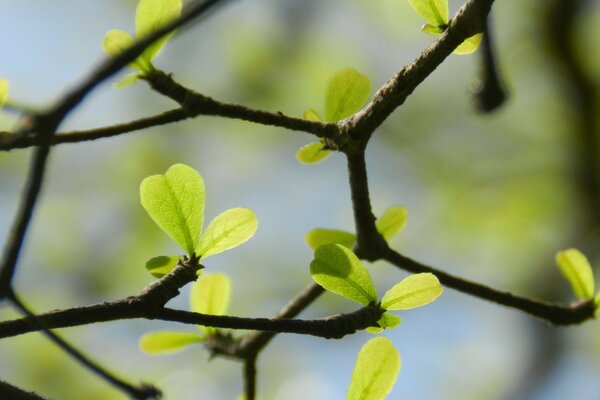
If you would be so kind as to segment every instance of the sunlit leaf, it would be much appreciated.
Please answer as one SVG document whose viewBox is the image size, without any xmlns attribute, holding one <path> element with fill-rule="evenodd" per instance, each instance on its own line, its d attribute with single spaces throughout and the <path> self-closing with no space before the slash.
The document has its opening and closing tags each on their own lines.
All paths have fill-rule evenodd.
<svg viewBox="0 0 600 400">
<path fill-rule="evenodd" d="M 317 122 L 321 122 L 322 120 L 321 116 L 318 113 L 318 112 L 311 108 L 310 108 L 305 111 L 303 117 L 305 118 L 304 119 Z"/>
<path fill-rule="evenodd" d="M 437 277 L 430 273 L 419 273 L 407 277 L 390 289 L 383 297 L 381 303 L 381 307 L 387 310 L 406 310 L 422 306 L 432 302 L 443 293 L 443 289 Z"/>
<path fill-rule="evenodd" d="M 140 349 L 147 353 L 153 354 L 169 352 L 176 352 L 181 350 L 189 345 L 204 341 L 204 338 L 200 334 L 191 332 L 179 332 L 161 331 L 159 332 L 151 332 L 146 334 L 141 337 L 139 343 Z"/>
<path fill-rule="evenodd" d="M 190 255 L 194 253 L 203 221 L 205 193 L 202 177 L 192 168 L 183 164 L 175 164 L 169 168 L 164 175 L 155 175 L 145 178 L 142 182 L 140 188 L 141 203 L 155 223 L 164 231 Z"/>
<path fill-rule="evenodd" d="M 258 224 L 255 214 L 252 210 L 245 208 L 232 208 L 220 214 L 212 220 L 201 237 L 197 249 L 196 254 L 203 258 L 216 254 L 235 247 L 249 240 L 254 234 L 257 228 Z"/>
<path fill-rule="evenodd" d="M 449 17 L 448 4 L 448 0 L 408 0 L 411 5 L 420 16 L 424 18 L 427 23 L 433 26 L 443 26 L 448 24 Z"/>
<path fill-rule="evenodd" d="M 401 230 L 404 226 L 406 222 L 407 218 L 407 212 L 406 208 L 399 206 L 390 207 L 377 219 L 376 224 L 377 231 L 382 235 L 385 240 L 387 240 L 391 238 Z"/>
<path fill-rule="evenodd" d="M 117 56 L 125 50 L 133 46 L 134 42 L 133 38 L 126 32 L 116 29 L 108 31 L 102 44 L 104 51 L 111 57 Z M 128 65 L 144 73 L 151 71 L 152 67 L 148 62 L 139 57 Z"/>
<path fill-rule="evenodd" d="M 328 244 L 318 248 L 315 252 L 315 257 L 310 266 L 310 271 L 313 279 L 321 286 L 327 290 L 341 295 L 357 302 L 361 304 L 366 305 L 377 300 L 377 293 L 370 276 L 366 268 L 351 250 L 338 244 Z"/>
<path fill-rule="evenodd" d="M 120 81 L 113 85 L 114 87 L 118 89 L 122 89 L 134 84 L 138 82 L 140 78 L 140 74 L 136 73 L 132 73 L 127 75 Z"/>
<path fill-rule="evenodd" d="M 377 322 L 380 327 L 370 327 L 366 328 L 366 331 L 373 334 L 380 333 L 385 329 L 389 329 L 397 327 L 401 322 L 401 318 L 395 315 L 388 313 L 384 313 L 381 317 Z"/>
<path fill-rule="evenodd" d="M 565 277 L 569 282 L 574 292 L 579 299 L 588 300 L 592 299 L 594 296 L 594 285 L 595 287 L 593 272 L 589 262 L 585 256 L 577 249 L 572 248 L 556 253 L 556 262 Z"/>
<path fill-rule="evenodd" d="M 422 31 L 428 34 L 436 36 L 439 35 L 444 32 L 444 28 L 439 26 L 435 26 L 430 24 L 424 24 L 421 28 Z"/>
<path fill-rule="evenodd" d="M 7 80 L 3 79 L 0 78 L 0 108 L 5 104 L 8 97 L 9 89 L 9 84 Z"/>
<path fill-rule="evenodd" d="M 207 273 L 203 273 L 193 285 L 190 294 L 190 307 L 192 311 L 205 314 L 214 315 L 224 315 L 227 311 L 229 305 L 231 292 L 231 284 L 227 275 L 220 273 L 213 274 Z M 199 326 L 208 335 L 216 331 L 216 328 Z"/>
<path fill-rule="evenodd" d="M 369 79 L 352 68 L 346 68 L 336 72 L 330 79 L 326 90 L 325 109 L 325 119 L 328 121 L 336 121 L 344 119 L 358 111 L 369 97 L 371 86 Z"/>
<path fill-rule="evenodd" d="M 453 53 L 456 54 L 463 55 L 470 54 L 476 51 L 480 44 L 482 37 L 482 33 L 480 33 L 475 35 L 468 38 L 464 41 L 455 49 Z"/>
<path fill-rule="evenodd" d="M 161 278 L 175 268 L 181 256 L 159 256 L 151 259 L 146 262 L 145 267 L 153 276 L 157 278 Z"/>
<path fill-rule="evenodd" d="M 300 162 L 304 164 L 312 164 L 317 163 L 325 159 L 331 154 L 331 150 L 324 149 L 324 143 L 321 141 L 316 141 L 308 144 L 302 147 L 297 151 L 296 155 L 296 159 Z"/>
<path fill-rule="evenodd" d="M 382 400 L 389 394 L 396 380 L 401 367 L 401 362 L 400 357 L 396 349 L 390 340 L 384 337 L 377 337 L 371 339 L 363 346 L 358 355 L 352 375 L 347 395 L 346 400 Z"/>
<path fill-rule="evenodd" d="M 308 232 L 305 237 L 305 240 L 314 252 L 319 247 L 323 245 L 337 243 L 347 248 L 351 249 L 356 240 L 356 236 L 352 233 L 340 230 L 319 228 L 317 228 Z"/>
<path fill-rule="evenodd" d="M 181 14 L 182 4 L 181 0 L 140 0 L 137 7 L 135 20 L 136 30 L 136 37 L 139 39 L 144 37 L 157 30 L 167 24 L 178 18 Z M 161 38 L 148 47 L 140 57 L 149 63 L 157 54 L 160 50 L 171 37 L 174 33 L 170 33 Z"/>
</svg>

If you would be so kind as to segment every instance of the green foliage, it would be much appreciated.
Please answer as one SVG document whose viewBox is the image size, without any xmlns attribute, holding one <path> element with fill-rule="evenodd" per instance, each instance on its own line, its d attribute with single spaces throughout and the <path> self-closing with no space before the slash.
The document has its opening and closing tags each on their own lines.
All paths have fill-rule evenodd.
<svg viewBox="0 0 600 400">
<path fill-rule="evenodd" d="M 323 141 L 317 141 L 305 145 L 298 150 L 296 154 L 296 159 L 300 162 L 304 164 L 314 164 L 324 160 L 331 154 L 331 150 L 325 150 Z"/>
<path fill-rule="evenodd" d="M 569 282 L 575 295 L 580 299 L 585 300 L 591 300 L 594 296 L 594 286 L 595 286 L 593 273 L 589 262 L 585 256 L 579 250 L 571 248 L 557 253 L 556 256 L 556 262 L 564 276 Z"/>
<path fill-rule="evenodd" d="M 377 320 L 378 327 L 370 327 L 366 329 L 367 332 L 375 334 L 381 332 L 385 329 L 391 329 L 397 327 L 401 322 L 401 318 L 395 315 L 388 313 L 384 313 L 378 321 Z"/>
<path fill-rule="evenodd" d="M 227 275 L 221 273 L 211 274 L 204 272 L 192 287 L 190 295 L 190 309 L 195 312 L 212 315 L 224 315 L 227 311 L 229 306 L 231 291 L 231 282 Z M 198 326 L 207 335 L 213 334 L 217 328 Z"/>
<path fill-rule="evenodd" d="M 401 367 L 401 362 L 399 354 L 390 340 L 384 337 L 378 337 L 369 340 L 362 348 L 359 353 L 356 361 L 347 395 L 345 400 L 380 400 L 385 398 L 391 390 L 396 380 Z"/>
<path fill-rule="evenodd" d="M 205 341 L 204 337 L 197 333 L 190 332 L 159 331 L 161 332 L 151 332 L 144 335 L 140 338 L 139 345 L 140 349 L 149 354 L 154 354 L 179 351 L 192 344 Z"/>
<path fill-rule="evenodd" d="M 422 306 L 430 303 L 442 294 L 443 289 L 437 277 L 430 273 L 419 273 L 407 277 L 395 285 L 383 295 L 381 307 L 387 310 L 406 310 Z"/>
<path fill-rule="evenodd" d="M 341 230 L 317 228 L 308 232 L 305 237 L 305 240 L 312 250 L 315 251 L 319 247 L 323 245 L 336 243 L 348 248 L 351 249 L 356 240 L 356 236 L 352 233 Z"/>
<path fill-rule="evenodd" d="M 145 267 L 153 276 L 157 278 L 161 278 L 175 268 L 180 258 L 179 256 L 159 256 L 151 259 L 146 262 Z"/>
<path fill-rule="evenodd" d="M 8 97 L 9 89 L 9 84 L 7 80 L 0 78 L 0 108 L 2 108 L 6 101 Z"/>
<path fill-rule="evenodd" d="M 202 235 L 196 251 L 197 255 L 205 258 L 222 252 L 238 246 L 251 238 L 256 231 L 258 224 L 255 214 L 252 210 L 245 208 L 232 208 L 220 214 L 212 220 Z"/>
<path fill-rule="evenodd" d="M 381 234 L 386 241 L 393 237 L 395 235 L 403 228 L 406 223 L 407 217 L 407 212 L 406 208 L 399 206 L 390 207 L 377 219 L 376 224 L 377 231 Z"/>
<path fill-rule="evenodd" d="M 369 274 L 366 268 L 351 250 L 339 244 L 328 244 L 318 248 L 315 252 L 315 257 L 310 266 L 310 271 L 313 279 L 325 289 L 343 296 L 364 305 L 377 301 L 377 292 Z"/>
<path fill-rule="evenodd" d="M 333 74 L 328 83 L 325 101 L 325 117 L 326 121 L 338 121 L 348 117 L 358 111 L 366 101 L 371 91 L 371 84 L 368 78 L 352 68 L 345 68 Z"/>
</svg>

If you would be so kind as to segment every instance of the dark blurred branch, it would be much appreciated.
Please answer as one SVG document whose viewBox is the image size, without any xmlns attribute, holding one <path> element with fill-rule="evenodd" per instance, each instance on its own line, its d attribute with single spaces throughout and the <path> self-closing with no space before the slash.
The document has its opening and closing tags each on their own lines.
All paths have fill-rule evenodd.
<svg viewBox="0 0 600 400">
<path fill-rule="evenodd" d="M 255 400 L 256 396 L 256 377 L 257 379 L 256 358 L 252 357 L 245 360 L 244 365 L 244 388 L 245 400 Z"/>
<path fill-rule="evenodd" d="M 0 399 L 13 400 L 49 400 L 40 396 L 35 393 L 25 391 L 10 384 L 1 380 L 0 381 Z"/>
</svg>

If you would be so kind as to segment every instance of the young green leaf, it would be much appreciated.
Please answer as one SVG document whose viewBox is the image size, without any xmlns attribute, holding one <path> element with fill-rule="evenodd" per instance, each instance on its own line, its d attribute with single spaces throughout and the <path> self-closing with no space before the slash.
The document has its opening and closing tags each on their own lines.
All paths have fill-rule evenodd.
<svg viewBox="0 0 600 400">
<path fill-rule="evenodd" d="M 9 84 L 7 80 L 3 79 L 0 78 L 0 108 L 2 108 L 6 101 L 8 97 L 9 88 Z"/>
<path fill-rule="evenodd" d="M 418 273 L 410 276 L 404 279 L 389 290 L 383 297 L 381 303 L 382 308 L 388 310 L 406 310 L 422 306 L 432 302 L 443 293 L 443 288 L 436 276 L 430 273 Z"/>
<path fill-rule="evenodd" d="M 448 4 L 448 0 L 409 0 L 409 2 L 418 14 L 425 19 L 428 24 L 434 26 L 444 26 L 448 24 L 449 17 Z"/>
<path fill-rule="evenodd" d="M 482 37 L 482 33 L 479 33 L 468 38 L 459 45 L 452 53 L 462 55 L 470 54 L 476 51 L 480 44 Z"/>
<path fill-rule="evenodd" d="M 422 31 L 428 34 L 432 35 L 437 36 L 444 32 L 445 28 L 428 24 L 424 24 L 421 28 Z"/>
<path fill-rule="evenodd" d="M 104 50 L 109 56 L 113 57 L 118 55 L 133 45 L 135 40 L 126 32 L 116 29 L 108 31 L 102 44 Z M 139 57 L 128 65 L 144 73 L 146 73 L 152 70 L 151 64 L 147 61 Z"/>
<path fill-rule="evenodd" d="M 377 320 L 378 327 L 369 327 L 365 329 L 368 333 L 376 334 L 381 332 L 385 329 L 397 327 L 401 322 L 401 318 L 395 315 L 388 313 L 384 313 L 378 321 Z"/>
<path fill-rule="evenodd" d="M 323 120 L 322 119 L 318 112 L 315 110 L 311 108 L 310 108 L 305 111 L 303 116 L 304 118 L 305 119 L 311 121 L 320 122 Z"/>
<path fill-rule="evenodd" d="M 189 332 L 178 332 L 163 331 L 159 332 L 151 332 L 146 334 L 141 337 L 139 343 L 140 349 L 147 353 L 154 354 L 168 352 L 175 352 L 181 350 L 191 344 L 192 344 L 204 341 L 203 337 L 197 333 Z"/>
<path fill-rule="evenodd" d="M 356 240 L 356 236 L 352 233 L 341 230 L 317 228 L 308 232 L 305 237 L 305 240 L 312 250 L 314 251 L 321 246 L 327 244 L 337 243 L 347 248 L 351 249 Z"/>
<path fill-rule="evenodd" d="M 376 290 L 369 274 L 366 268 L 351 250 L 338 244 L 328 244 L 318 248 L 315 252 L 315 257 L 310 266 L 310 271 L 313 279 L 321 286 L 325 289 L 343 296 L 364 305 L 377 301 L 377 295 Z"/>
<path fill-rule="evenodd" d="M 205 273 L 198 278 L 198 280 L 193 284 L 190 295 L 190 307 L 192 311 L 205 314 L 214 315 L 222 315 L 226 313 L 229 305 L 231 289 L 231 284 L 229 279 L 225 274 L 219 273 L 213 274 Z M 216 331 L 216 328 L 210 327 L 199 327 L 208 335 Z"/>
<path fill-rule="evenodd" d="M 122 89 L 132 85 L 138 82 L 140 78 L 140 74 L 136 73 L 132 73 L 127 75 L 120 81 L 114 84 L 113 86 L 118 89 Z"/>
<path fill-rule="evenodd" d="M 406 208 L 399 206 L 393 206 L 388 208 L 376 222 L 376 227 L 378 232 L 382 235 L 385 240 L 388 240 L 398 233 L 404 226 L 406 222 L 407 218 L 407 212 Z"/>
<path fill-rule="evenodd" d="M 371 84 L 368 78 L 352 68 L 346 68 L 336 72 L 330 79 L 326 90 L 325 109 L 325 117 L 327 121 L 338 121 L 348 117 L 360 109 L 367 99 L 371 90 Z"/>
<path fill-rule="evenodd" d="M 371 339 L 363 346 L 358 355 L 350 383 L 347 395 L 346 400 L 382 400 L 389 394 L 396 380 L 401 367 L 401 362 L 399 354 L 390 340 L 384 337 L 377 337 Z"/>
<path fill-rule="evenodd" d="M 139 39 L 144 37 L 176 19 L 181 15 L 182 4 L 181 0 L 140 0 L 137 7 L 135 20 L 136 30 L 136 37 Z M 140 55 L 140 59 L 150 64 L 151 61 L 171 37 L 173 32 L 159 39 L 151 45 Z"/>
<path fill-rule="evenodd" d="M 245 208 L 233 208 L 222 213 L 212 220 L 201 237 L 197 247 L 196 254 L 200 257 L 205 258 L 235 247 L 249 240 L 254 234 L 257 228 L 258 224 L 255 214 L 252 210 Z"/>
<path fill-rule="evenodd" d="M 296 158 L 300 163 L 307 164 L 314 164 L 319 162 L 327 158 L 331 154 L 331 150 L 324 149 L 324 143 L 321 141 L 317 141 L 308 144 L 300 148 L 296 153 Z"/>
<path fill-rule="evenodd" d="M 151 259 L 146 262 L 145 267 L 153 276 L 157 278 L 161 278 L 175 268 L 181 256 L 159 256 Z"/>
<path fill-rule="evenodd" d="M 574 292 L 579 299 L 586 300 L 591 300 L 594 296 L 594 286 L 595 286 L 593 273 L 589 262 L 585 256 L 579 250 L 572 248 L 556 253 L 556 262 L 565 277 L 569 282 Z"/>
<path fill-rule="evenodd" d="M 164 175 L 154 175 L 146 178 L 142 181 L 140 189 L 141 204 L 160 228 L 164 231 L 190 255 L 193 255 L 198 243 L 199 234 L 203 223 L 205 192 L 202 177 L 192 168 L 183 164 L 175 164 L 169 168 Z"/>
</svg>

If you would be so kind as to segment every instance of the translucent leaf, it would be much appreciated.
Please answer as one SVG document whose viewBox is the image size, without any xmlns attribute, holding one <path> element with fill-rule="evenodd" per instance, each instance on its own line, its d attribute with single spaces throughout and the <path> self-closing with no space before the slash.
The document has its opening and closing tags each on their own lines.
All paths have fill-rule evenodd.
<svg viewBox="0 0 600 400">
<path fill-rule="evenodd" d="M 329 156 L 332 151 L 324 149 L 324 143 L 320 141 L 316 141 L 308 144 L 302 147 L 297 151 L 296 155 L 296 159 L 300 162 L 304 164 L 312 164 L 317 163 L 323 160 Z"/>
<path fill-rule="evenodd" d="M 181 257 L 179 256 L 159 256 L 151 259 L 146 262 L 145 267 L 153 276 L 157 278 L 161 278 L 172 270 L 176 267 L 177 263 Z"/>
<path fill-rule="evenodd" d="M 468 38 L 459 45 L 452 53 L 462 55 L 470 54 L 476 51 L 480 44 L 482 37 L 482 33 L 480 33 L 475 35 Z"/>
<path fill-rule="evenodd" d="M 318 228 L 310 231 L 305 235 L 305 240 L 314 252 L 319 247 L 323 245 L 336 243 L 348 248 L 351 249 L 356 241 L 356 236 L 352 233 L 340 230 Z"/>
<path fill-rule="evenodd" d="M 231 284 L 227 275 L 220 273 L 213 274 L 207 273 L 203 273 L 193 285 L 190 294 L 190 307 L 192 311 L 205 314 L 214 315 L 224 315 L 227 311 L 229 305 L 231 289 Z M 217 330 L 216 328 L 199 326 L 208 336 Z"/>
<path fill-rule="evenodd" d="M 137 73 L 133 73 L 127 75 L 120 81 L 113 85 L 114 87 L 118 89 L 122 89 L 127 87 L 138 82 L 140 77 L 141 76 Z"/>
<path fill-rule="evenodd" d="M 600 292 L 598 293 L 597 293 L 594 299 L 594 306 L 595 304 L 596 309 L 600 308 Z"/>
<path fill-rule="evenodd" d="M 336 121 L 344 119 L 358 111 L 369 97 L 371 86 L 369 79 L 352 68 L 346 68 L 337 72 L 330 78 L 326 92 L 325 107 L 325 117 L 327 121 Z"/>
<path fill-rule="evenodd" d="M 420 16 L 424 18 L 427 23 L 433 26 L 444 26 L 448 24 L 449 19 L 448 0 L 408 0 L 411 5 Z"/>
<path fill-rule="evenodd" d="M 594 278 L 592 270 L 588 260 L 581 252 L 572 248 L 556 253 L 556 262 L 565 277 L 569 282 L 574 292 L 579 299 L 586 300 L 591 300 L 594 296 Z"/>
<path fill-rule="evenodd" d="M 304 113 L 304 119 L 317 122 L 321 122 L 322 120 L 321 116 L 318 113 L 318 112 L 313 109 L 309 108 Z"/>
<path fill-rule="evenodd" d="M 116 29 L 108 31 L 102 44 L 104 50 L 109 56 L 113 57 L 118 55 L 130 47 L 134 44 L 134 40 L 128 33 L 121 30 Z M 149 72 L 152 68 L 150 64 L 139 57 L 128 65 L 144 73 Z"/>
<path fill-rule="evenodd" d="M 389 394 L 396 380 L 401 367 L 401 362 L 400 357 L 396 349 L 390 340 L 384 337 L 377 337 L 371 339 L 363 346 L 358 355 L 350 383 L 346 400 L 382 400 Z"/>
<path fill-rule="evenodd" d="M 181 0 L 140 0 L 136 10 L 136 37 L 139 39 L 153 32 L 176 19 L 181 15 L 182 4 Z M 148 47 L 140 57 L 145 61 L 149 63 L 158 53 L 161 49 L 171 37 L 173 32 L 161 38 Z"/>
<path fill-rule="evenodd" d="M 436 36 L 439 35 L 444 32 L 444 28 L 439 26 L 436 26 L 428 24 L 424 24 L 421 28 L 422 31 L 428 34 Z"/>
<path fill-rule="evenodd" d="M 406 310 L 422 306 L 432 302 L 443 293 L 443 288 L 436 276 L 431 273 L 419 273 L 407 277 L 390 289 L 383 297 L 381 303 L 381 307 L 387 310 Z"/>
<path fill-rule="evenodd" d="M 338 294 L 364 305 L 366 305 L 377 300 L 377 293 L 370 276 L 366 268 L 351 250 L 338 244 L 328 244 L 318 248 L 315 253 L 315 257 L 310 266 L 310 271 L 313 279 L 321 286 L 327 290 Z"/>
<path fill-rule="evenodd" d="M 384 313 L 381 317 L 377 322 L 380 327 L 372 327 L 366 328 L 366 331 L 373 334 L 380 333 L 385 329 L 389 329 L 397 327 L 401 322 L 401 318 L 395 315 L 388 313 Z"/>
<path fill-rule="evenodd" d="M 249 240 L 254 234 L 257 228 L 258 224 L 255 214 L 252 210 L 245 208 L 233 208 L 222 213 L 212 220 L 201 237 L 196 252 L 197 255 L 204 258 L 224 251 L 235 247 Z"/>
<path fill-rule="evenodd" d="M 147 353 L 154 354 L 168 352 L 176 352 L 181 350 L 191 344 L 204 341 L 203 337 L 197 333 L 189 332 L 178 332 L 162 331 L 160 332 L 151 332 L 144 335 L 140 339 L 139 343 L 140 349 Z"/>
<path fill-rule="evenodd" d="M 0 79 L 0 108 L 4 105 L 8 97 L 9 89 L 9 85 L 8 81 L 4 79 Z"/>
<path fill-rule="evenodd" d="M 145 178 L 142 182 L 140 188 L 140 196 L 142 205 L 160 228 L 164 231 L 191 256 L 198 244 L 198 239 L 203 221 L 205 193 L 202 177 L 192 168 L 183 164 L 175 164 L 168 169 L 165 175 L 155 175 Z"/>
<path fill-rule="evenodd" d="M 407 212 L 406 208 L 399 206 L 390 207 L 377 219 L 376 224 L 377 231 L 382 235 L 385 240 L 387 240 L 391 238 L 399 232 L 404 226 L 406 222 L 407 218 Z"/>
</svg>

